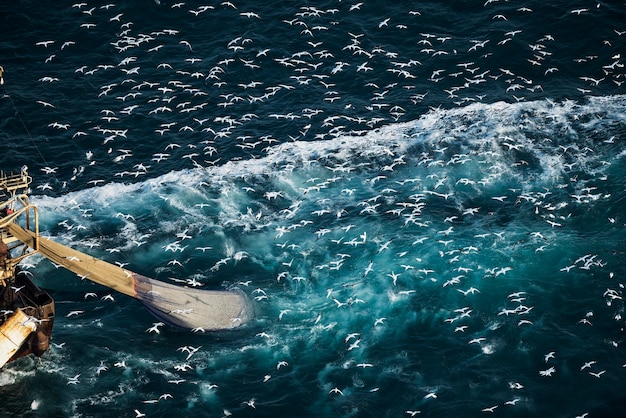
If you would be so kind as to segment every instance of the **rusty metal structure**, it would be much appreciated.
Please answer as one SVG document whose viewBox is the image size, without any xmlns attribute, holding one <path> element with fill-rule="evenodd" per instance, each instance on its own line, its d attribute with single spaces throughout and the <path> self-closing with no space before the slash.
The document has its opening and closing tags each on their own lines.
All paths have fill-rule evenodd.
<svg viewBox="0 0 626 418">
<path fill-rule="evenodd" d="M 37 208 L 30 204 L 28 198 L 24 193 L 28 188 L 32 180 L 24 168 L 21 173 L 8 175 L 0 171 L 0 367 L 6 363 L 31 353 L 39 357 L 48 349 L 54 320 L 54 301 L 46 291 L 41 289 L 32 282 L 30 272 L 21 270 L 19 264 L 24 258 L 34 254 L 24 243 L 12 235 L 6 226 L 22 218 L 27 228 L 34 228 L 37 232 L 38 218 Z"/>
</svg>

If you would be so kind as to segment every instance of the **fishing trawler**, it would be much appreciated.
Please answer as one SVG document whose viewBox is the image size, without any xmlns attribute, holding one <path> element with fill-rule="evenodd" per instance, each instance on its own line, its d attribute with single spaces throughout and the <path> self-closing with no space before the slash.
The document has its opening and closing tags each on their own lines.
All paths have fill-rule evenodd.
<svg viewBox="0 0 626 418">
<path fill-rule="evenodd" d="M 226 330 L 239 327 L 249 320 L 251 311 L 247 297 L 238 290 L 217 291 L 183 287 L 159 281 L 133 272 L 40 236 L 39 231 L 39 213 L 37 207 L 31 203 L 26 193 L 32 180 L 25 167 L 19 174 L 6 174 L 0 171 L 0 369 L 7 363 L 31 353 L 39 357 L 48 349 L 55 316 L 54 301 L 46 291 L 39 288 L 31 279 L 32 274 L 20 268 L 20 261 L 35 254 L 40 254 L 55 263 L 87 279 L 137 299 L 159 320 L 173 327 L 185 330 L 204 331 Z"/>
</svg>

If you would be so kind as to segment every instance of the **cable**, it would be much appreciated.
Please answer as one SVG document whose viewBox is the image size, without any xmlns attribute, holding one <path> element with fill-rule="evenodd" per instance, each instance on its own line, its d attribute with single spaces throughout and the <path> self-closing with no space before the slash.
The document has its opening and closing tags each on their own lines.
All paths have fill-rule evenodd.
<svg viewBox="0 0 626 418">
<path fill-rule="evenodd" d="M 42 160 L 46 166 L 50 166 L 49 165 L 28 129 L 17 108 L 11 96 L 7 94 L 6 97 L 8 97 L 11 102 L 13 108 L 16 116 L 19 120 L 36 150 Z M 55 180 L 57 184 L 61 184 L 61 183 L 54 173 L 52 173 Z"/>
</svg>

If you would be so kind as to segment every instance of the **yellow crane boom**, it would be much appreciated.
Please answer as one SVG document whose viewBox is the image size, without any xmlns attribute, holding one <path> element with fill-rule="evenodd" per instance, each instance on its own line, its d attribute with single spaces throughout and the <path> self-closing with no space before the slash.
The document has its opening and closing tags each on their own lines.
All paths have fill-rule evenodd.
<svg viewBox="0 0 626 418">
<path fill-rule="evenodd" d="M 242 293 L 235 291 L 213 291 L 177 286 L 146 277 L 45 238 L 38 237 L 35 233 L 26 229 L 15 223 L 11 223 L 5 226 L 10 234 L 51 261 L 64 267 L 80 276 L 139 300 L 159 319 L 171 325 L 187 329 L 219 330 L 236 328 L 248 320 L 249 310 L 248 301 Z"/>
</svg>

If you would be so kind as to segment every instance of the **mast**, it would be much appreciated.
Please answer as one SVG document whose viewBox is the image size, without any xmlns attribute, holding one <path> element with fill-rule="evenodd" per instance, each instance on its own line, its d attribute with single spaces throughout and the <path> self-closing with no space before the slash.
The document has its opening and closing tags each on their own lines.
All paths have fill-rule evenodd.
<svg viewBox="0 0 626 418">
<path fill-rule="evenodd" d="M 19 174 L 7 174 L 3 171 L 0 171 L 0 285 L 4 286 L 6 281 L 14 276 L 17 265 L 26 257 L 32 254 L 27 251 L 27 247 L 10 233 L 6 226 L 11 223 L 18 217 L 23 215 L 24 221 L 28 228 L 33 227 L 36 235 L 38 235 L 38 215 L 36 207 L 30 205 L 28 196 L 22 192 L 28 190 L 33 179 L 27 174 L 27 168 L 24 166 Z M 16 257 L 11 257 L 11 255 L 18 247 L 22 247 L 21 253 Z M 15 212 L 19 206 L 19 213 Z"/>
</svg>

